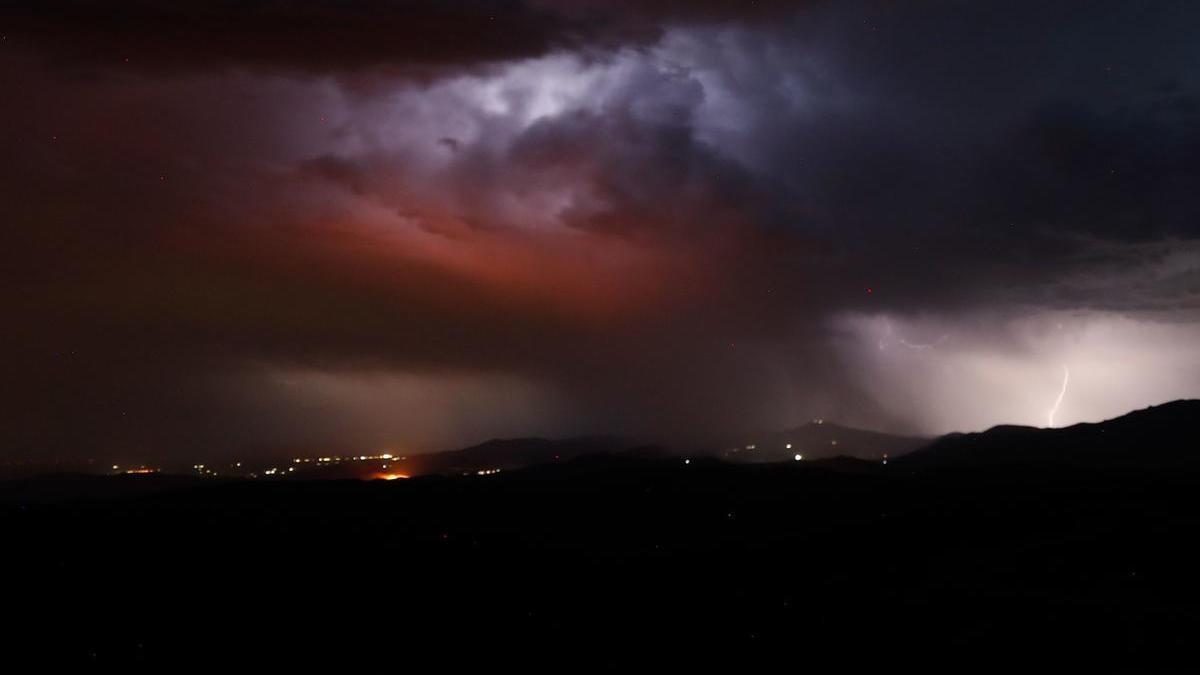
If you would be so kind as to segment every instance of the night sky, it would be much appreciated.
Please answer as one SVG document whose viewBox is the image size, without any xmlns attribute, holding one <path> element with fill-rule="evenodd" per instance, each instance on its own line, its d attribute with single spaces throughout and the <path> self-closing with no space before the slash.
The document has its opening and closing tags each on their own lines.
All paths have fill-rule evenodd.
<svg viewBox="0 0 1200 675">
<path fill-rule="evenodd" d="M 998 423 L 1064 426 L 1200 392 L 1200 2 L 828 2 L 426 1 L 146 0 L 119 3 L 47 1 L 0 9 L 0 271 L 0 456 L 43 458 L 119 457 L 175 459 L 326 445 L 432 451 L 501 436 L 610 433 L 685 444 L 735 430 L 779 429 L 819 416 L 874 429 L 927 433 L 980 429 Z"/>
</svg>

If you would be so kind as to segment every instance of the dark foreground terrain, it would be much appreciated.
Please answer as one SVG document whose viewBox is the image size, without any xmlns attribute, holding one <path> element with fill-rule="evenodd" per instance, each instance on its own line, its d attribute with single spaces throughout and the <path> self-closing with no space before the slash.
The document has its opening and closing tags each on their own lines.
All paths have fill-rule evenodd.
<svg viewBox="0 0 1200 675">
<path fill-rule="evenodd" d="M 0 491 L 5 616 L 3 661 L 246 665 L 252 663 L 349 667 L 372 661 L 393 670 L 464 666 L 552 666 L 564 672 L 607 666 L 638 670 L 706 665 L 845 672 L 876 664 L 903 673 L 907 664 L 969 672 L 1002 667 L 1069 672 L 1192 671 L 1198 658 L 1200 601 L 1200 467 L 1196 402 L 1177 402 L 1104 423 L 1051 431 L 1010 428 L 946 439 L 887 465 L 850 460 L 749 464 L 605 454 L 488 476 L 380 481 L 208 482 L 156 476 L 65 478 L 10 483 Z"/>
</svg>

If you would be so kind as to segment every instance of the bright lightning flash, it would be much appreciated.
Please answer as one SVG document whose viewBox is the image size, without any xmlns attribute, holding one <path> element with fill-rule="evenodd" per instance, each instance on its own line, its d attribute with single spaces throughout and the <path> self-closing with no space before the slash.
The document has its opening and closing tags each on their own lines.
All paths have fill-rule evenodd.
<svg viewBox="0 0 1200 675">
<path fill-rule="evenodd" d="M 1065 396 L 1069 382 L 1069 368 L 1064 365 L 1064 376 L 1061 388 L 1056 400 L 1048 415 L 1048 427 L 1055 427 L 1055 416 L 1058 411 Z"/>
</svg>

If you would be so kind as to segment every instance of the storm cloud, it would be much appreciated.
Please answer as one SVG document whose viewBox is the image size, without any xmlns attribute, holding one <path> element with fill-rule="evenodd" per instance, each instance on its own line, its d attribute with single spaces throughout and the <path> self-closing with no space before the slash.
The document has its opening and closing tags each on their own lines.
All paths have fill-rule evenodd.
<svg viewBox="0 0 1200 675">
<path fill-rule="evenodd" d="M 869 427 L 933 433 L 1005 422 L 1043 424 L 1066 367 L 1074 379 L 1056 423 L 1095 419 L 1200 391 L 1200 223 L 1200 54 L 1189 34 L 1200 10 L 1175 3 L 970 3 L 655 3 L 651 11 L 630 3 L 548 2 L 131 3 L 115 13 L 88 2 L 41 3 L 36 9 L 6 9 L 0 84 L 11 93 L 0 135 L 3 190 L 4 417 L 0 451 L 15 457 L 40 454 L 188 456 L 278 445 L 357 444 L 432 449 L 503 435 L 603 432 L 690 443 L 722 431 L 781 427 L 819 415 Z"/>
</svg>

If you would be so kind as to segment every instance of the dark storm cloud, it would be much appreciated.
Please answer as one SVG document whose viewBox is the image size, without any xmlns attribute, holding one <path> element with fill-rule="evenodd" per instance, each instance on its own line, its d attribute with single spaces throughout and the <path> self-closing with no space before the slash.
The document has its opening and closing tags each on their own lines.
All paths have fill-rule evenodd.
<svg viewBox="0 0 1200 675">
<path fill-rule="evenodd" d="M 552 16 L 514 2 L 311 2 L 162 2 L 151 0 L 113 4 L 83 0 L 40 3 L 5 10 L 13 35 L 48 49 L 52 55 L 85 66 L 117 66 L 166 71 L 179 68 L 198 69 L 259 66 L 323 71 L 391 65 L 408 66 L 450 65 L 536 56 L 566 40 L 567 27 Z"/>
<path fill-rule="evenodd" d="M 797 226 L 827 232 L 862 278 L 876 278 L 876 302 L 904 310 L 960 302 L 1045 300 L 1038 287 L 1088 263 L 1087 249 L 1100 239 L 1139 240 L 1197 236 L 1197 128 L 1193 99 L 1200 87 L 1194 75 L 1197 56 L 1186 28 L 1198 18 L 1196 8 L 1185 5 L 1104 3 L 1083 11 L 1070 3 L 1044 3 L 1035 10 L 1000 4 L 925 3 L 920 11 L 893 4 L 871 2 L 803 16 L 789 31 L 799 34 L 780 68 L 777 41 L 763 40 L 741 48 L 755 66 L 739 70 L 731 87 L 756 111 L 771 111 L 757 133 L 762 171 L 792 188 L 784 197 L 798 202 Z M 805 72 L 807 104 L 791 116 L 772 78 L 780 72 Z"/>
<path fill-rule="evenodd" d="M 1197 335 L 1200 93 L 1191 6 L 1099 3 L 1082 13 L 1071 3 L 656 3 L 531 1 L 504 3 L 133 3 L 114 12 L 99 3 L 49 3 L 8 10 L 0 85 L 23 92 L 0 135 L 6 189 L 5 276 L 5 452 L 129 450 L 188 453 L 292 441 L 463 443 L 491 433 L 602 431 L 692 438 L 733 428 L 788 425 L 812 413 L 897 429 L 943 430 L 955 424 L 1042 420 L 1036 389 L 1056 387 L 1064 361 L 1080 367 L 1077 377 L 1133 398 L 1078 398 L 1063 420 L 1189 391 L 1196 373 L 1180 345 Z M 1167 359 L 1131 358 L 1122 378 L 1173 367 L 1174 375 L 1113 387 L 1104 365 L 1128 356 L 1144 332 Z M 1127 322 L 1117 311 L 1172 324 Z"/>
<path fill-rule="evenodd" d="M 115 5 L 93 0 L 53 0 L 0 8 L 14 42 L 37 45 L 65 65 L 157 71 L 218 69 L 236 67 L 263 68 L 330 73 L 380 68 L 428 76 L 455 67 L 540 56 L 554 49 L 597 47 L 602 49 L 627 44 L 648 44 L 660 37 L 665 23 L 683 20 L 706 22 L 757 18 L 791 8 L 795 3 L 685 2 L 652 3 L 652 8 L 635 2 L 542 2 L 535 0 L 358 0 L 351 2 L 320 0 L 209 2 L 194 0 L 136 0 Z"/>
<path fill-rule="evenodd" d="M 1193 237 L 1200 233 L 1200 204 L 1193 197 L 1200 188 L 1200 116 L 1195 95 L 1177 91 L 1148 92 L 1149 101 L 1128 104 L 1115 111 L 1099 111 L 1092 107 L 1068 103 L 1049 104 L 1035 112 L 1028 124 L 1021 129 L 995 167 L 996 193 L 1010 204 L 1015 217 L 1025 221 L 1039 220 L 1114 238 L 1139 240 L 1168 236 Z"/>
</svg>

